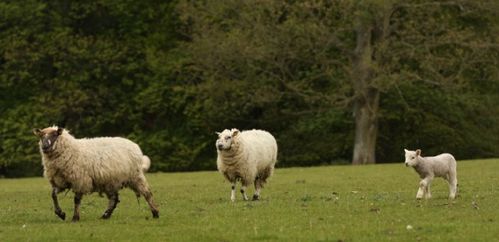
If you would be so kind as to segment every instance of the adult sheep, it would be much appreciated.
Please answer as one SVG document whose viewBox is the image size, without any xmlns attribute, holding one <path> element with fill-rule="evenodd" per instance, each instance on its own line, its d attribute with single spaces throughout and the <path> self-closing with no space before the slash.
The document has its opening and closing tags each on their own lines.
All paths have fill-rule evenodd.
<svg viewBox="0 0 499 242">
<path fill-rule="evenodd" d="M 248 200 L 246 193 L 247 186 L 253 183 L 255 188 L 253 200 L 259 200 L 260 196 L 260 192 L 269 177 L 272 175 L 277 158 L 277 144 L 275 138 L 268 132 L 261 130 L 240 131 L 236 129 L 230 130 L 226 129 L 218 134 L 218 138 L 216 142 L 217 152 L 217 165 L 218 169 L 231 184 L 231 200 L 235 202 L 235 193 L 236 181 L 241 180 L 241 192 L 244 200 Z"/>
<path fill-rule="evenodd" d="M 457 164 L 455 158 L 450 154 L 446 153 L 435 156 L 423 157 L 421 155 L 421 150 L 412 151 L 405 149 L 405 165 L 413 167 L 419 175 L 421 179 L 416 197 L 417 199 L 426 198 L 431 198 L 430 184 L 435 177 L 441 177 L 448 181 L 449 187 L 449 198 L 454 200 L 457 190 Z"/>
<path fill-rule="evenodd" d="M 143 155 L 141 150 L 137 144 L 125 138 L 113 137 L 90 138 L 76 139 L 65 129 L 55 126 L 42 129 L 33 129 L 34 134 L 40 138 L 39 144 L 44 170 L 44 175 L 49 181 L 52 187 L 52 196 L 55 213 L 64 221 L 66 215 L 61 209 L 58 202 L 57 194 L 68 189 L 75 193 L 73 223 L 80 220 L 80 204 L 83 195 L 97 192 L 106 194 L 109 200 L 108 207 L 102 216 L 103 220 L 110 218 L 119 200 L 118 191 L 124 187 L 129 187 L 136 193 L 137 197 L 144 196 L 149 205 L 154 218 L 159 218 L 159 212 L 153 200 L 153 196 L 143 173 L 148 170 L 150 163 L 149 157 Z"/>
</svg>

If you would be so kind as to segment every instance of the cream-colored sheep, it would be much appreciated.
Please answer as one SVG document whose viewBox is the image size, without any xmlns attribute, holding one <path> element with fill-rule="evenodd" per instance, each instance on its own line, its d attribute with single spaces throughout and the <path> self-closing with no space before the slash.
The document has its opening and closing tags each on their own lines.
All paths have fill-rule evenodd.
<svg viewBox="0 0 499 242">
<path fill-rule="evenodd" d="M 42 129 L 33 129 L 34 134 L 40 138 L 39 144 L 44 170 L 44 175 L 49 181 L 52 187 L 52 196 L 55 212 L 61 219 L 65 220 L 65 214 L 61 209 L 58 203 L 57 194 L 68 189 L 72 190 L 75 194 L 74 201 L 75 205 L 73 223 L 81 218 L 79 209 L 82 195 L 97 192 L 106 194 L 109 200 L 108 208 L 102 216 L 103 220 L 109 218 L 119 202 L 119 196 L 118 191 L 124 187 L 129 187 L 136 193 L 137 197 L 144 196 L 149 205 L 154 218 L 159 218 L 159 211 L 154 203 L 151 191 L 144 175 L 150 164 L 149 158 L 143 155 L 138 145 L 128 139 L 116 137 L 89 138 L 79 139 L 74 138 L 67 130 L 55 126 Z"/>
<path fill-rule="evenodd" d="M 241 192 L 244 200 L 248 200 L 246 193 L 247 186 L 253 183 L 255 187 L 255 192 L 252 200 L 259 200 L 261 189 L 272 174 L 277 160 L 277 144 L 275 138 L 268 132 L 261 130 L 240 131 L 236 129 L 229 130 L 227 129 L 218 134 L 218 138 L 216 142 L 217 151 L 218 155 L 217 160 L 217 165 L 218 169 L 231 184 L 231 200 L 235 202 L 235 188 L 237 180 L 241 180 Z"/>
<path fill-rule="evenodd" d="M 405 165 L 413 167 L 422 180 L 420 182 L 419 189 L 416 196 L 417 199 L 426 198 L 431 198 L 430 186 L 434 177 L 441 177 L 448 181 L 449 187 L 449 198 L 454 200 L 457 190 L 457 164 L 455 158 L 450 154 L 446 153 L 430 157 L 421 157 L 421 150 L 412 151 L 405 149 Z"/>
</svg>

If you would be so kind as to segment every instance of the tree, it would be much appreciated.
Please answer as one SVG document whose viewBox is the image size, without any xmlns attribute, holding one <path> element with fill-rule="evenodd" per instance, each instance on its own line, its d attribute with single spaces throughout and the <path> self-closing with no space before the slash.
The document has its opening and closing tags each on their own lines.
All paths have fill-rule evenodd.
<svg viewBox="0 0 499 242">
<path fill-rule="evenodd" d="M 215 86 L 223 85 L 244 86 L 249 95 L 258 100 L 269 96 L 254 93 L 273 93 L 268 99 L 261 100 L 269 104 L 287 102 L 278 108 L 295 106 L 313 113 L 328 109 L 339 110 L 349 107 L 354 115 L 355 131 L 352 164 L 375 164 L 375 157 L 381 97 L 383 93 L 406 82 L 413 83 L 426 82 L 441 90 L 467 88 L 471 79 L 470 73 L 477 68 L 477 63 L 494 63 L 497 59 L 497 39 L 491 37 L 498 24 L 494 13 L 498 5 L 492 1 L 485 2 L 465 1 L 454 2 L 386 1 L 361 1 L 357 2 L 339 1 L 248 1 L 226 0 L 215 3 L 198 3 L 182 2 L 179 6 L 182 18 L 187 26 L 186 34 L 192 39 L 186 45 L 201 79 L 205 79 Z M 496 68 L 487 72 L 497 72 Z M 263 87 L 271 90 L 262 91 Z"/>
<path fill-rule="evenodd" d="M 132 136 L 136 125 L 133 120 L 144 120 L 143 113 L 137 112 L 138 106 L 135 97 L 153 82 L 151 70 L 154 49 L 172 49 L 176 38 L 172 25 L 174 19 L 171 15 L 174 2 L 158 4 L 154 1 L 94 1 L 86 3 L 61 1 L 46 1 L 29 0 L 0 2 L 0 11 L 5 14 L 0 15 L 0 95 L 0 111 L 2 118 L 0 122 L 0 175 L 13 176 L 28 176 L 41 174 L 40 159 L 36 139 L 31 132 L 32 129 L 55 125 L 66 127 L 79 137 L 104 136 Z M 143 129 L 136 132 L 143 135 Z"/>
<path fill-rule="evenodd" d="M 361 4 L 357 7 L 359 12 L 355 18 L 356 47 L 353 55 L 352 68 L 355 74 L 352 78 L 355 92 L 354 99 L 354 114 L 356 118 L 356 135 L 353 159 L 353 164 L 374 163 L 375 145 L 377 136 L 380 93 L 386 90 L 391 85 L 396 85 L 403 79 L 429 82 L 441 88 L 460 87 L 467 86 L 472 78 L 467 74 L 477 68 L 476 63 L 496 62 L 497 58 L 489 54 L 498 52 L 497 39 L 491 38 L 492 32 L 498 25 L 497 19 L 493 17 L 498 5 L 492 1 L 477 3 L 473 1 L 408 3 L 400 2 L 372 1 Z"/>
<path fill-rule="evenodd" d="M 499 156 L 499 130 L 499 104 L 498 4 L 493 1 L 331 1 L 309 0 L 303 1 L 231 0 L 209 1 L 129 1 L 101 0 L 89 2 L 27 0 L 0 2 L 0 112 L 0 176 L 28 176 L 41 174 L 40 157 L 31 128 L 55 124 L 65 126 L 78 137 L 107 136 L 125 136 L 137 142 L 152 161 L 151 171 L 175 171 L 215 169 L 214 131 L 236 127 L 242 129 L 260 128 L 272 131 L 279 143 L 279 166 L 305 166 L 356 162 L 360 163 L 400 161 L 402 148 L 421 148 L 429 154 L 452 152 L 458 159 Z"/>
</svg>

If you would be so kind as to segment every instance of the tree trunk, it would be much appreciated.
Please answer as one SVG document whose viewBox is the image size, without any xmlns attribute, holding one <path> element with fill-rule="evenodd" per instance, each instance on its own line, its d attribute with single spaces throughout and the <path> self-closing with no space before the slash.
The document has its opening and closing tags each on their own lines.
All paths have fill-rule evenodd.
<svg viewBox="0 0 499 242">
<path fill-rule="evenodd" d="M 377 139 L 378 123 L 379 91 L 375 89 L 372 89 L 367 92 L 365 97 L 358 97 L 355 101 L 354 107 L 355 123 L 355 137 L 352 164 L 356 165 L 361 164 L 372 164 L 376 162 L 375 156 L 376 140 Z"/>
<path fill-rule="evenodd" d="M 354 92 L 353 109 L 353 113 L 355 117 L 355 137 L 352 164 L 370 164 L 375 163 L 375 153 L 378 125 L 379 95 L 379 90 L 372 85 L 372 81 L 374 77 L 374 71 L 372 66 L 373 58 L 373 28 L 375 23 L 359 19 L 356 26 L 356 47 L 353 58 L 353 72 L 352 77 Z"/>
</svg>

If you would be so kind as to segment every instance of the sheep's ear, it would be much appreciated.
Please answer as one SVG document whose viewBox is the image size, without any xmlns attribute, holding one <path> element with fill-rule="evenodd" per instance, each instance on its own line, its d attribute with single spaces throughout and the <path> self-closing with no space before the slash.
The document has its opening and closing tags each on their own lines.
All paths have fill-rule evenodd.
<svg viewBox="0 0 499 242">
<path fill-rule="evenodd" d="M 37 128 L 34 128 L 32 131 L 34 134 L 35 135 L 39 137 L 42 136 L 42 132 L 41 129 Z"/>
<path fill-rule="evenodd" d="M 404 150 L 406 153 L 410 151 L 409 150 L 405 149 Z"/>
<path fill-rule="evenodd" d="M 57 134 L 60 135 L 62 134 L 64 129 L 59 127 L 57 130 Z"/>
<path fill-rule="evenodd" d="M 237 136 L 240 132 L 239 130 L 234 128 L 233 130 L 232 128 L 232 135 L 233 137 Z"/>
<path fill-rule="evenodd" d="M 218 137 L 220 134 L 220 132 L 215 132 L 215 133 Z"/>
<path fill-rule="evenodd" d="M 416 155 L 419 156 L 421 155 L 421 150 L 419 149 L 416 150 Z"/>
</svg>

